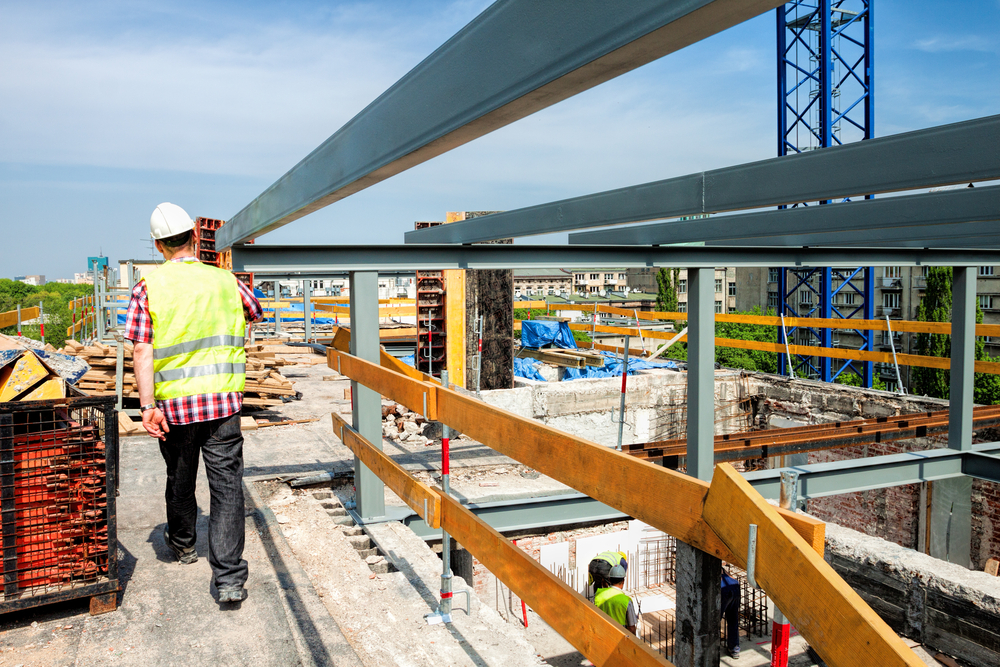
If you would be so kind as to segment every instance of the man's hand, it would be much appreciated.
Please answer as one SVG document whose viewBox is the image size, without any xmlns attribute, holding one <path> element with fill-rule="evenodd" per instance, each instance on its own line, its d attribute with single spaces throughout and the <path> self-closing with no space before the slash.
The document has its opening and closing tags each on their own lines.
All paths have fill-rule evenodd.
<svg viewBox="0 0 1000 667">
<path fill-rule="evenodd" d="M 147 410 L 142 413 L 142 425 L 150 436 L 161 440 L 165 440 L 166 434 L 170 431 L 166 418 L 158 407 L 153 409 Z"/>
</svg>

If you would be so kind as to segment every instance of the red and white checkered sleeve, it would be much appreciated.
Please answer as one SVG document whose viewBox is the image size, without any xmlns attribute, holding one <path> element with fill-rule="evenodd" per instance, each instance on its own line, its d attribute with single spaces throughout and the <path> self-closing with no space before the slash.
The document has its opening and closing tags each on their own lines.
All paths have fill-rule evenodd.
<svg viewBox="0 0 1000 667">
<path fill-rule="evenodd" d="M 252 289 L 246 285 L 241 281 L 237 280 L 237 285 L 239 289 L 241 298 L 243 302 L 247 323 L 255 322 L 262 318 L 263 312 L 262 307 L 258 300 L 254 295 Z"/>
<path fill-rule="evenodd" d="M 148 307 L 148 301 L 145 282 L 141 280 L 133 289 L 131 298 L 126 315 L 124 337 L 136 343 L 153 343 L 153 334 L 151 318 Z"/>
</svg>

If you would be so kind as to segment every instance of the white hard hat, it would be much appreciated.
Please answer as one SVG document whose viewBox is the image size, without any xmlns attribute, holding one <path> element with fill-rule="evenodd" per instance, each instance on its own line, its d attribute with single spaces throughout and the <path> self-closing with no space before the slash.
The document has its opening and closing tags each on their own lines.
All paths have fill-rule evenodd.
<svg viewBox="0 0 1000 667">
<path fill-rule="evenodd" d="M 193 229 L 195 224 L 188 214 L 179 206 L 165 202 L 157 206 L 150 218 L 150 230 L 152 238 L 157 240 L 176 235 Z"/>
</svg>

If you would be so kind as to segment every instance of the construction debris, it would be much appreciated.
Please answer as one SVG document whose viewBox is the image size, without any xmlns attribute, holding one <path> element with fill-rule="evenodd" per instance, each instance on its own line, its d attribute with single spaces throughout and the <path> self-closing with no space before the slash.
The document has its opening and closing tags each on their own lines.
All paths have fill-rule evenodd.
<svg viewBox="0 0 1000 667">
<path fill-rule="evenodd" d="M 383 423 L 382 427 L 383 437 L 399 442 L 405 442 L 411 445 L 429 445 L 441 437 L 442 430 L 440 423 L 427 420 L 423 415 L 410 411 L 402 405 L 384 401 L 382 407 Z M 452 434 L 457 437 L 457 433 Z"/>
<path fill-rule="evenodd" d="M 0 403 L 11 401 L 28 401 L 66 398 L 66 382 L 33 352 L 25 349 L 22 353 L 5 355 L 0 365 Z"/>
</svg>

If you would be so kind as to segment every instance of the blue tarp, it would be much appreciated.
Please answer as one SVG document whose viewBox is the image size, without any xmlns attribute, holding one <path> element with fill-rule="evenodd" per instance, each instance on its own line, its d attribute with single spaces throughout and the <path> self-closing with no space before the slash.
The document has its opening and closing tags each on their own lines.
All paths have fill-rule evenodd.
<svg viewBox="0 0 1000 667">
<path fill-rule="evenodd" d="M 576 349 L 577 346 L 571 330 L 566 322 L 525 320 L 521 322 L 521 346 L 532 348 L 541 348 L 550 344 L 558 348 L 567 349 Z"/>
<path fill-rule="evenodd" d="M 399 357 L 399 361 L 403 362 L 403 363 L 412 367 L 415 367 L 415 355 L 408 355 L 400 358 Z"/>
<path fill-rule="evenodd" d="M 620 357 L 608 352 L 601 353 L 605 358 L 605 364 L 602 368 L 588 366 L 582 369 L 566 368 L 562 381 L 581 379 L 620 377 L 622 373 L 623 361 Z M 628 368 L 628 374 L 633 375 L 640 370 L 655 368 L 678 368 L 673 361 L 646 361 L 639 359 L 630 358 Z"/>
<path fill-rule="evenodd" d="M 522 378 L 541 381 L 545 381 L 545 378 L 539 373 L 538 368 L 542 362 L 529 358 L 514 358 L 514 376 Z"/>
<path fill-rule="evenodd" d="M 253 293 L 255 297 L 259 299 L 262 298 L 266 298 L 266 295 L 260 290 L 256 288 L 253 288 Z"/>
</svg>

